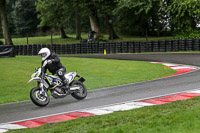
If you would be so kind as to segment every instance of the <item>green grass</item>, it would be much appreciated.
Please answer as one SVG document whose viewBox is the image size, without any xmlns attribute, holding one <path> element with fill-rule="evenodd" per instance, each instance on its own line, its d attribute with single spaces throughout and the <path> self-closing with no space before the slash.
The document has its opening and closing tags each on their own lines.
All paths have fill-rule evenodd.
<svg viewBox="0 0 200 133">
<path fill-rule="evenodd" d="M 93 116 L 84 118 L 80 118 L 63 122 L 52 124 L 47 124 L 40 127 L 34 128 L 23 129 L 10 131 L 10 132 L 15 133 L 22 133 L 20 132 L 29 133 L 199 133 L 200 131 L 200 114 L 199 116 L 200 110 L 200 97 L 196 97 L 188 100 L 174 102 L 158 106 L 153 106 L 140 108 L 122 112 L 114 112 L 114 113 L 101 116 Z"/>
<path fill-rule="evenodd" d="M 53 44 L 71 44 L 80 43 L 80 40 L 76 40 L 74 34 L 68 34 L 68 37 L 70 38 L 62 39 L 61 40 L 60 35 L 57 35 L 53 36 Z M 102 39 L 106 41 L 112 42 L 116 42 L 133 41 L 146 41 L 146 39 L 145 37 L 131 36 L 120 35 L 120 38 L 118 39 L 112 40 L 108 40 L 108 35 L 104 35 Z M 42 36 L 38 37 L 29 37 L 28 42 L 28 44 L 51 44 L 51 36 Z M 27 38 L 25 37 L 23 38 L 12 38 L 14 45 L 22 45 L 27 44 Z M 174 38 L 172 37 L 150 37 L 147 39 L 152 40 L 169 40 Z M 88 35 L 86 34 L 82 34 L 82 39 L 87 39 L 88 37 Z M 4 41 L 4 39 L 0 39 L 0 40 Z"/>
<path fill-rule="evenodd" d="M 163 65 L 147 63 L 147 62 L 124 61 L 120 60 L 111 60 L 97 59 L 75 58 L 70 58 L 62 57 L 61 59 L 62 63 L 67 69 L 68 72 L 73 71 L 77 71 L 79 75 L 83 76 L 86 80 L 85 84 L 88 90 L 91 90 L 99 88 L 114 86 L 131 83 L 155 79 L 175 73 L 175 70 L 169 69 L 171 68 L 164 69 Z M 0 91 L 0 104 L 11 102 L 21 101 L 30 99 L 29 96 L 30 89 L 36 86 L 35 82 L 28 84 L 26 83 L 30 78 L 31 74 L 35 71 L 35 68 L 40 66 L 41 62 L 41 58 L 38 56 L 34 57 L 22 56 L 18 56 L 15 58 L 0 58 L 0 74 L 1 72 L 0 81 L 1 88 Z"/>
</svg>

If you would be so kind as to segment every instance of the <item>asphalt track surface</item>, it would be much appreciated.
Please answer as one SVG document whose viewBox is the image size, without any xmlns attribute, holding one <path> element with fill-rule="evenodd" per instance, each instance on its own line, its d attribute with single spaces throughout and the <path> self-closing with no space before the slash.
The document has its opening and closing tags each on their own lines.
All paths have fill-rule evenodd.
<svg viewBox="0 0 200 133">
<path fill-rule="evenodd" d="M 179 92 L 196 89 L 200 89 L 200 70 L 182 75 L 150 81 L 120 86 L 101 89 L 89 91 L 86 99 L 81 101 L 76 100 L 70 96 L 63 99 L 56 100 L 51 98 L 50 104 L 46 107 L 41 108 L 34 105 L 31 101 L 27 101 L 15 103 L 0 105 L 0 124 L 10 122 L 32 118 L 43 117 L 48 115 L 55 114 L 89 108 L 111 104 L 128 101 L 148 98 L 163 95 Z M 115 55 L 84 55 L 72 56 L 75 57 L 99 58 L 112 59 L 129 60 L 148 61 L 152 61 L 173 63 L 200 66 L 200 54 L 119 54 Z"/>
</svg>

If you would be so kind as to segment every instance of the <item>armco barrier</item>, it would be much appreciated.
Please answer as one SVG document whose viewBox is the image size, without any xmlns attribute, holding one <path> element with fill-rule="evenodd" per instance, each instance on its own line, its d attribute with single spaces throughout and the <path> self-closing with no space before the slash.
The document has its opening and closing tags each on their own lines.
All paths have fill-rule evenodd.
<svg viewBox="0 0 200 133">
<path fill-rule="evenodd" d="M 42 44 L 22 45 L 15 45 L 15 51 L 16 55 L 37 55 L 38 51 L 43 47 L 47 47 L 58 54 L 103 54 L 105 49 L 107 54 L 124 53 L 130 53 L 151 52 L 162 52 L 183 51 L 199 51 L 200 49 L 200 39 L 188 39 L 184 40 L 171 40 L 151 41 L 139 41 L 119 42 L 88 42 L 90 43 L 84 42 L 76 44 Z"/>
</svg>

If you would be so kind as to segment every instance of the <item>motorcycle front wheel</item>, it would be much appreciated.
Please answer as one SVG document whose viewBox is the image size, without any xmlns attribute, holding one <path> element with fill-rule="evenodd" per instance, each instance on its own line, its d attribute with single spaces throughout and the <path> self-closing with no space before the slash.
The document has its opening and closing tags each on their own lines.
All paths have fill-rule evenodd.
<svg viewBox="0 0 200 133">
<path fill-rule="evenodd" d="M 43 107 L 49 104 L 50 99 L 48 94 L 45 90 L 42 95 L 41 93 L 40 95 L 40 88 L 39 87 L 35 87 L 31 89 L 30 93 L 30 97 L 33 103 L 37 105 L 38 106 Z"/>
</svg>

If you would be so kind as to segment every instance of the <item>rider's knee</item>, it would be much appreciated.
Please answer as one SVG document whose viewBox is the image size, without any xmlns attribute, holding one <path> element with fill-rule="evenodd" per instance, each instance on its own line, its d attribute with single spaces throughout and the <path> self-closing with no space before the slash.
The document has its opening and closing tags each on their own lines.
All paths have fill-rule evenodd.
<svg viewBox="0 0 200 133">
<path fill-rule="evenodd" d="M 57 73 L 58 76 L 63 76 L 65 72 L 61 70 L 58 70 Z"/>
</svg>

